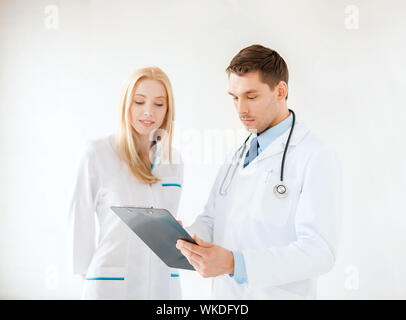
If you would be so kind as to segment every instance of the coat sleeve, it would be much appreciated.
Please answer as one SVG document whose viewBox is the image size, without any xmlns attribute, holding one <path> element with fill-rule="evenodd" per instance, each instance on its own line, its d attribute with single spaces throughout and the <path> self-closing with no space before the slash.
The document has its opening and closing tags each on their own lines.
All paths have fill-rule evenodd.
<svg viewBox="0 0 406 320">
<path fill-rule="evenodd" d="M 315 154 L 311 156 L 305 170 L 304 179 L 301 193 L 296 210 L 295 220 L 296 240 L 285 246 L 275 246 L 260 250 L 243 250 L 248 278 L 248 287 L 255 289 L 271 286 L 278 286 L 307 279 L 314 278 L 329 271 L 334 266 L 339 236 L 339 228 L 341 221 L 342 192 L 341 187 L 341 167 L 335 153 L 327 150 L 320 150 Z"/>
<path fill-rule="evenodd" d="M 214 184 L 212 188 L 207 202 L 202 213 L 198 216 L 193 224 L 185 229 L 192 235 L 195 234 L 200 238 L 207 242 L 213 242 L 214 213 L 216 205 L 216 197 L 218 196 L 219 186 L 222 180 L 223 171 L 224 165 L 220 169 L 218 173 Z"/>
<path fill-rule="evenodd" d="M 68 224 L 67 231 L 70 271 L 75 274 L 86 274 L 87 270 L 92 258 L 95 248 L 95 243 L 96 223 L 95 214 L 97 199 L 97 195 L 100 188 L 100 183 L 99 176 L 97 172 L 95 151 L 90 143 L 88 143 L 81 157 L 79 164 L 72 194 L 68 216 Z"/>
</svg>

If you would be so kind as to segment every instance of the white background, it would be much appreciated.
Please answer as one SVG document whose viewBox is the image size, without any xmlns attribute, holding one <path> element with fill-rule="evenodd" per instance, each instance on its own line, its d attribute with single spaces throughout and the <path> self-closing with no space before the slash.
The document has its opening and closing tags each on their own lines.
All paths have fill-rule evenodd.
<svg viewBox="0 0 406 320">
<path fill-rule="evenodd" d="M 232 0 L 180 1 L 87 1 L 83 0 L 55 1 L 1 0 L 0 8 L 0 298 L 17 299 L 72 299 L 80 297 L 81 279 L 68 273 L 65 234 L 67 212 L 77 158 L 86 140 L 113 133 L 116 127 L 121 86 L 130 73 L 138 67 L 157 65 L 167 72 L 173 84 L 176 107 L 176 144 L 181 150 L 186 162 L 184 187 L 179 214 L 187 226 L 202 211 L 219 164 L 218 160 L 203 162 L 194 156 L 204 151 L 204 134 L 206 130 L 242 129 L 227 92 L 227 78 L 224 71 L 232 57 L 242 48 L 257 43 L 276 49 L 286 59 L 290 72 L 288 105 L 295 110 L 298 118 L 338 151 L 343 162 L 345 191 L 344 214 L 339 252 L 334 270 L 319 278 L 319 298 L 342 299 L 406 298 L 406 213 L 404 207 L 406 184 L 404 119 L 406 115 L 402 94 L 405 86 L 405 5 L 403 1 L 352 0 L 243 1 Z M 184 298 L 210 298 L 210 281 L 188 272 L 181 272 Z"/>
</svg>

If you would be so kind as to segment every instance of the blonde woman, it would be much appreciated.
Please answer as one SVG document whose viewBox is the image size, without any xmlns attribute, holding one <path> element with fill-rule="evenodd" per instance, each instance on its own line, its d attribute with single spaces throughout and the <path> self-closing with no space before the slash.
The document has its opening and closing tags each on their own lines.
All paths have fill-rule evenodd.
<svg viewBox="0 0 406 320">
<path fill-rule="evenodd" d="M 179 271 L 167 267 L 109 208 L 113 205 L 124 205 L 165 208 L 176 216 L 181 193 L 183 174 L 183 167 L 180 156 L 171 146 L 172 140 L 174 113 L 174 101 L 170 81 L 163 71 L 155 67 L 149 67 L 135 71 L 126 82 L 123 89 L 120 106 L 121 110 L 119 129 L 117 134 L 89 142 L 80 163 L 69 214 L 70 253 L 73 272 L 84 276 L 83 299 L 180 299 Z"/>
</svg>

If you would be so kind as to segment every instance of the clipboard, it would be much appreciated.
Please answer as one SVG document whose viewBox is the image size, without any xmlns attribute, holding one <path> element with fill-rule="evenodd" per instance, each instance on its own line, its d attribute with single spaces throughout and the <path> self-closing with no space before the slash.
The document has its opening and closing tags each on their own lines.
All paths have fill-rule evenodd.
<svg viewBox="0 0 406 320">
<path fill-rule="evenodd" d="M 111 210 L 159 257 L 166 265 L 172 268 L 191 270 L 196 270 L 176 247 L 176 243 L 178 239 L 184 240 L 192 243 L 197 244 L 184 228 L 179 224 L 169 211 L 165 209 L 155 208 L 135 207 L 127 206 L 123 207 L 119 206 L 110 206 Z"/>
</svg>

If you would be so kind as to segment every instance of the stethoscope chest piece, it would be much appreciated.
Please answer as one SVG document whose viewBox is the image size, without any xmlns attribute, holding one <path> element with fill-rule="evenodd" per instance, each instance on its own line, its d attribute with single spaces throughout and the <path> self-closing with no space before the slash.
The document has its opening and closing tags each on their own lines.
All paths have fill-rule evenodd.
<svg viewBox="0 0 406 320">
<path fill-rule="evenodd" d="M 277 198 L 281 199 L 287 197 L 287 189 L 285 185 L 281 184 L 276 184 L 274 188 L 274 193 Z"/>
</svg>

